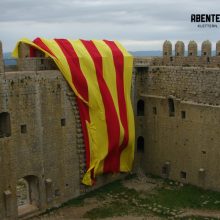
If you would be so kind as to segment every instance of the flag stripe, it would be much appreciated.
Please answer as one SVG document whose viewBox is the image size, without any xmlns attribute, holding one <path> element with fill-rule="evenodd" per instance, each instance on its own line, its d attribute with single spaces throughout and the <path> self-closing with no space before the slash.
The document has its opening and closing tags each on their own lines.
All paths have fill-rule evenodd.
<svg viewBox="0 0 220 220">
<path fill-rule="evenodd" d="M 117 92 L 118 98 L 118 103 L 121 121 L 124 129 L 124 136 L 123 141 L 120 146 L 120 153 L 126 147 L 128 143 L 129 133 L 128 129 L 127 112 L 126 103 L 124 95 L 124 80 L 123 76 L 124 72 L 124 57 L 122 53 L 114 42 L 105 40 L 103 41 L 108 45 L 112 52 L 113 56 L 116 73 Z"/>
<path fill-rule="evenodd" d="M 119 146 L 120 130 L 119 123 L 117 115 L 111 95 L 103 77 L 103 69 L 102 58 L 98 50 L 92 41 L 88 41 L 82 40 L 83 43 L 90 55 L 93 60 L 96 70 L 97 78 L 103 101 L 105 107 L 106 125 L 107 123 L 108 137 L 109 142 L 108 149 L 108 154 L 105 160 L 104 165 L 104 172 L 118 172 L 120 167 L 119 149 L 118 146 Z"/>
<path fill-rule="evenodd" d="M 83 74 L 80 67 L 79 59 L 71 44 L 68 40 L 64 39 L 55 39 L 55 40 L 61 49 L 66 58 L 67 62 L 68 62 L 71 74 L 73 86 L 74 85 L 80 95 L 84 98 L 84 100 L 88 101 L 88 88 L 86 79 Z"/>
<path fill-rule="evenodd" d="M 108 153 L 108 135 L 106 123 L 105 112 L 105 108 L 103 103 L 100 89 L 98 83 L 96 71 L 93 61 L 89 53 L 82 42 L 80 40 L 76 42 L 71 40 L 71 42 L 77 54 L 80 59 L 80 64 L 82 71 L 86 78 L 88 83 L 89 95 L 89 111 L 91 123 L 87 124 L 87 128 L 89 132 L 91 162 L 90 167 L 83 179 L 83 183 L 91 172 L 92 175 L 92 170 L 94 167 L 94 176 L 103 173 L 103 166 L 105 158 Z"/>
<path fill-rule="evenodd" d="M 44 50 L 48 52 L 48 53 L 54 57 L 56 57 L 56 56 L 49 48 L 40 38 L 37 38 L 32 42 L 36 44 Z"/>
<path fill-rule="evenodd" d="M 120 170 L 124 172 L 131 170 L 133 158 L 134 156 L 134 150 L 135 130 L 134 117 L 132 108 L 131 97 L 130 98 L 131 90 L 132 71 L 133 65 L 133 58 L 119 42 L 115 41 L 114 41 L 117 46 L 121 51 L 123 53 L 124 59 L 124 72 L 123 76 L 124 80 L 124 88 L 125 98 L 127 109 L 128 120 L 129 136 L 128 146 L 121 152 L 120 162 L 121 160 L 120 166 Z"/>
<path fill-rule="evenodd" d="M 114 63 L 113 56 L 111 49 L 108 47 L 104 41 L 93 40 L 94 43 L 102 57 L 103 63 L 103 77 L 109 90 L 113 100 L 115 109 L 116 109 L 117 115 L 119 121 L 120 129 L 120 138 L 119 144 L 120 146 L 123 141 L 124 137 L 124 129 L 122 125 L 119 111 L 118 98 L 117 88 L 116 77 L 116 71 Z"/>
</svg>

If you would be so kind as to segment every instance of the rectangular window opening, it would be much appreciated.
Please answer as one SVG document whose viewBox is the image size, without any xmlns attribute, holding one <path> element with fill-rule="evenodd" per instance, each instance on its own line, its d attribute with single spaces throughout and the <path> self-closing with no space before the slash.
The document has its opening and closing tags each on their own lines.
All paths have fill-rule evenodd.
<svg viewBox="0 0 220 220">
<path fill-rule="evenodd" d="M 169 98 L 168 101 L 169 115 L 170 117 L 174 117 L 175 115 L 175 111 L 174 100 L 171 98 Z"/>
<path fill-rule="evenodd" d="M 21 133 L 27 133 L 27 127 L 24 123 L 22 126 L 21 124 Z"/>
<path fill-rule="evenodd" d="M 56 197 L 60 196 L 60 190 L 58 189 L 56 189 L 54 193 L 54 194 Z"/>
<path fill-rule="evenodd" d="M 62 118 L 61 121 L 61 125 L 62 127 L 66 125 L 66 122 L 65 118 Z"/>
<path fill-rule="evenodd" d="M 163 166 L 162 169 L 162 174 L 164 175 L 168 175 L 168 166 Z"/>
<path fill-rule="evenodd" d="M 4 112 L 0 113 L 0 138 L 2 138 L 11 136 L 11 129 L 10 114 L 7 112 Z"/>
<path fill-rule="evenodd" d="M 149 67 L 147 66 L 137 66 L 136 68 L 135 66 L 137 73 L 148 73 L 149 69 Z"/>
<path fill-rule="evenodd" d="M 183 179 L 186 179 L 186 175 L 187 175 L 185 171 L 181 171 L 180 173 L 180 177 Z"/>
<path fill-rule="evenodd" d="M 181 111 L 181 118 L 184 119 L 186 118 L 186 112 L 185 111 Z"/>
<path fill-rule="evenodd" d="M 153 107 L 153 114 L 156 115 L 157 115 L 157 108 L 155 107 Z"/>
</svg>

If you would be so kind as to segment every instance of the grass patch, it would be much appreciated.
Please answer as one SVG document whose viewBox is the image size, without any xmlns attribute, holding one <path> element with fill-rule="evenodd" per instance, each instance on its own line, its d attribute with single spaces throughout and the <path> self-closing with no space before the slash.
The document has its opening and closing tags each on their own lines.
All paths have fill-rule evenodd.
<svg viewBox="0 0 220 220">
<path fill-rule="evenodd" d="M 137 216 L 145 216 L 150 213 L 166 218 L 169 217 L 174 217 L 182 213 L 182 210 L 186 208 L 195 209 L 199 209 L 220 210 L 220 193 L 208 190 L 206 190 L 190 185 L 186 185 L 182 186 L 179 183 L 168 180 L 159 180 L 164 182 L 162 182 L 162 186 L 157 187 L 154 194 L 149 193 L 139 193 L 133 189 L 129 189 L 123 186 L 121 182 L 118 181 L 102 188 L 98 191 L 97 195 L 102 197 L 104 202 L 100 204 L 100 206 L 86 213 L 84 216 L 85 217 L 92 219 L 104 218 L 116 216 L 132 215 Z M 216 218 L 193 217 L 191 219 L 214 219 Z M 189 219 L 188 217 L 181 219 Z"/>
<path fill-rule="evenodd" d="M 93 209 L 85 214 L 84 217 L 92 219 L 99 219 L 116 216 L 122 216 L 131 214 L 136 215 L 146 214 L 146 210 L 143 210 L 143 207 L 140 205 L 141 201 L 139 198 L 139 193 L 132 189 L 128 189 L 122 186 L 121 182 L 120 185 L 121 190 L 116 192 L 114 190 L 110 193 L 105 194 L 105 202 L 98 207 Z"/>
<path fill-rule="evenodd" d="M 199 188 L 191 185 L 185 185 L 169 180 L 165 180 L 157 177 L 153 179 L 156 183 L 153 191 L 138 192 L 134 189 L 126 188 L 120 180 L 111 183 L 77 198 L 71 200 L 63 204 L 62 206 L 71 206 L 75 207 L 84 205 L 85 198 L 96 198 L 98 202 L 98 206 L 84 214 L 84 217 L 91 219 L 103 219 L 108 217 L 132 215 L 135 216 L 147 216 L 148 214 L 159 216 L 165 219 L 192 219 L 198 220 L 202 219 L 207 220 L 216 219 L 218 218 L 198 217 L 194 216 L 182 218 L 176 218 L 179 214 L 183 213 L 183 209 L 195 209 L 220 210 L 220 192 L 216 192 Z M 134 179 L 135 175 L 127 177 L 127 181 Z"/>
<path fill-rule="evenodd" d="M 165 205 L 172 208 L 183 208 L 210 209 L 214 210 L 216 209 L 220 209 L 220 192 L 216 192 L 202 189 L 191 185 L 186 185 L 184 186 L 176 189 L 172 189 L 160 188 L 157 190 L 157 195 L 152 197 L 152 200 L 162 205 Z"/>
<path fill-rule="evenodd" d="M 86 193 L 86 194 L 70 200 L 64 203 L 63 203 L 62 207 L 67 206 L 80 206 L 84 204 L 84 200 L 87 198 L 91 198 L 95 197 L 100 199 L 104 199 L 106 196 L 106 194 L 112 194 L 117 193 L 123 190 L 124 190 L 120 181 L 118 180 L 117 180 L 113 182 L 90 192 Z"/>
</svg>

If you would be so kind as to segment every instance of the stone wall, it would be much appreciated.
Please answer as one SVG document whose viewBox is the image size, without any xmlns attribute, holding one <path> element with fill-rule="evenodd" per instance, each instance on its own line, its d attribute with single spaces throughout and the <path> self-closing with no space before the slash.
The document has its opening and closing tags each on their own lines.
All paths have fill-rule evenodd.
<svg viewBox="0 0 220 220">
<path fill-rule="evenodd" d="M 80 194 L 79 155 L 77 151 L 77 135 L 76 120 L 71 102 L 69 98 L 68 94 L 72 94 L 65 81 L 59 71 L 51 71 L 29 72 L 13 72 L 1 75 L 0 82 L 0 112 L 8 113 L 10 117 L 10 134 L 0 138 L 0 190 L 1 194 L 0 199 L 0 219 L 7 217 L 7 219 L 15 219 L 17 215 L 16 187 L 17 183 L 20 178 L 36 177 L 37 182 L 38 200 L 36 202 L 39 212 L 47 208 L 56 206 Z M 5 194 L 10 192 L 10 197 L 7 199 Z"/>
<path fill-rule="evenodd" d="M 74 94 L 59 71 L 33 71 L 11 72 L 0 75 L 0 181 L 0 219 L 16 219 L 18 215 L 25 217 L 38 214 L 49 208 L 59 206 L 63 203 L 71 199 L 103 185 L 118 178 L 124 177 L 121 175 L 105 175 L 98 178 L 95 186 L 91 187 L 87 187 L 81 184 L 81 181 L 86 169 L 85 164 L 85 149 L 79 115 Z M 35 192 L 30 202 L 19 210 L 17 206 L 16 189 L 18 182 L 22 177 Z M 3 116 L 10 119 L 4 121 Z M 34 207 L 29 205 L 34 204 Z"/>
<path fill-rule="evenodd" d="M 190 183 L 205 188 L 220 190 L 219 164 L 220 158 L 220 151 L 219 147 L 220 139 L 220 101 L 219 97 L 220 91 L 220 69 L 202 66 L 191 67 L 162 65 L 153 64 L 152 58 L 142 58 L 142 63 L 138 58 L 136 61 L 134 76 L 135 92 L 134 90 L 135 103 L 134 108 L 135 112 L 136 132 L 136 164 L 141 166 L 146 172 L 186 183 Z M 164 58 L 155 58 L 159 60 Z"/>
<path fill-rule="evenodd" d="M 137 72 L 138 77 L 137 80 L 138 85 L 136 89 L 137 89 L 138 93 L 148 94 L 157 96 L 161 96 L 165 97 L 172 96 L 176 97 L 177 99 L 212 105 L 220 105 L 220 73 L 219 68 L 195 67 L 168 66 L 148 66 L 144 73 Z"/>
</svg>

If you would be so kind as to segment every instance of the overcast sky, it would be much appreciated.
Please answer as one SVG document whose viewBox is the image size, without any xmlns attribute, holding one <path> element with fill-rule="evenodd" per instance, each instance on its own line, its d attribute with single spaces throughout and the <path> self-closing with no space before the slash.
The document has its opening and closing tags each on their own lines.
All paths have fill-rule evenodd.
<svg viewBox="0 0 220 220">
<path fill-rule="evenodd" d="M 129 50 L 160 50 L 164 40 L 168 39 L 174 42 L 177 40 L 182 40 L 186 43 L 192 39 L 196 40 L 200 45 L 203 40 L 209 39 L 214 43 L 220 39 L 220 23 L 218 28 L 198 28 L 196 23 L 190 23 L 190 17 L 192 13 L 220 13 L 220 7 L 219 0 L 186 0 L 182 1 L 174 0 L 0 0 L 0 39 L 3 43 L 4 51 L 11 51 L 20 38 L 25 37 L 32 39 L 36 37 L 54 38 L 89 39 L 117 39 Z"/>
</svg>

